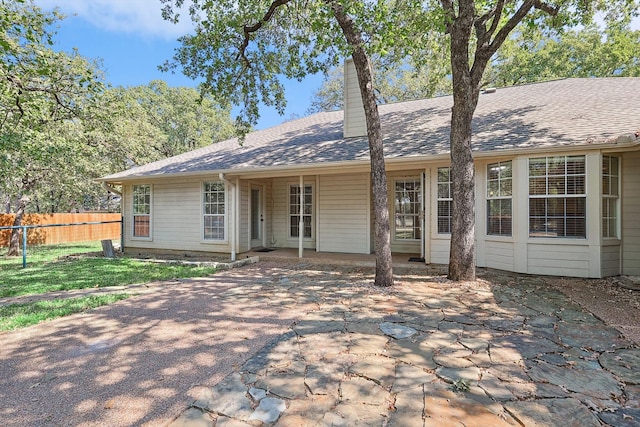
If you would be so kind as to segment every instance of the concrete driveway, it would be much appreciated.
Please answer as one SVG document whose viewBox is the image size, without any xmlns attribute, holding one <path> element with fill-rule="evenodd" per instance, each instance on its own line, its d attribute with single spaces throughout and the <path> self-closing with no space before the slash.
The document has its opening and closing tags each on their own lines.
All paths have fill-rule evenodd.
<svg viewBox="0 0 640 427">
<path fill-rule="evenodd" d="M 87 426 L 166 425 L 191 403 L 198 386 L 215 384 L 243 363 L 267 343 L 289 330 L 289 326 L 307 309 L 302 303 L 288 307 L 250 296 L 261 279 L 253 269 L 236 269 L 203 279 L 191 279 L 162 286 L 153 285 L 142 295 L 84 313 L 70 316 L 12 332 L 0 333 L 0 426 Z M 260 272 L 267 277 L 273 272 L 268 268 Z"/>
<path fill-rule="evenodd" d="M 149 293 L 83 314 L 0 335 L 0 422 L 9 426 L 76 425 L 179 425 L 228 426 L 268 425 L 283 426 L 343 425 L 348 426 L 534 425 L 619 426 L 640 425 L 640 350 L 631 342 L 536 277 L 490 272 L 476 284 L 462 285 L 448 282 L 438 270 L 424 267 L 398 272 L 397 285 L 392 289 L 373 289 L 369 269 L 293 263 L 262 263 L 176 284 L 154 287 Z"/>
</svg>

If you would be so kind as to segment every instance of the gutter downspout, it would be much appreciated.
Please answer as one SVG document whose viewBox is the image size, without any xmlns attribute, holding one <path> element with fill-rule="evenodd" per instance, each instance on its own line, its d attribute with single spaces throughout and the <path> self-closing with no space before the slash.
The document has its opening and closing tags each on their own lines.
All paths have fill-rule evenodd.
<svg viewBox="0 0 640 427">
<path fill-rule="evenodd" d="M 233 223 L 233 232 L 230 233 L 231 258 L 231 261 L 236 261 L 236 239 L 235 239 L 237 227 L 236 226 L 236 215 L 234 211 Z M 219 179 L 227 184 L 231 189 L 232 203 L 236 198 L 236 185 L 225 177 L 224 173 L 219 173 Z M 235 212 L 235 204 L 234 206 L 234 210 Z"/>
</svg>

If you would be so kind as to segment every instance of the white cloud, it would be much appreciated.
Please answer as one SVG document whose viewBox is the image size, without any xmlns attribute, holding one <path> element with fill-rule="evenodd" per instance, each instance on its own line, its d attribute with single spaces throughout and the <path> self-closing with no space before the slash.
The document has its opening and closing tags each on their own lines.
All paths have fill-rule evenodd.
<svg viewBox="0 0 640 427">
<path fill-rule="evenodd" d="M 163 19 L 161 15 L 162 4 L 157 0 L 35 0 L 36 5 L 44 9 L 52 9 L 57 6 L 65 15 L 75 15 L 89 22 L 96 27 L 107 31 L 131 33 L 153 38 L 174 39 L 191 31 L 193 26 L 186 10 L 181 13 L 181 21 L 177 24 L 173 24 Z"/>
</svg>

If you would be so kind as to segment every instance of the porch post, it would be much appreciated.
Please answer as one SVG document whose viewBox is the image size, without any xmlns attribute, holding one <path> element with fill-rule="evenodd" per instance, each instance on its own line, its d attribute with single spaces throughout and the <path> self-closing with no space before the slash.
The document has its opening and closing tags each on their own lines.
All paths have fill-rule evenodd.
<svg viewBox="0 0 640 427">
<path fill-rule="evenodd" d="M 299 179 L 300 190 L 299 195 L 299 258 L 303 258 L 303 247 L 304 225 L 303 213 L 304 209 L 304 177 L 302 174 Z"/>
</svg>

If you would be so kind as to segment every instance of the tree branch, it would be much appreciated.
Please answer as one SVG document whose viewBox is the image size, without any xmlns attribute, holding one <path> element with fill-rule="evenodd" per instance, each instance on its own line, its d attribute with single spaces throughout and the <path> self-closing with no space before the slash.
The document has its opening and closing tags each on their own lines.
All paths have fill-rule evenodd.
<svg viewBox="0 0 640 427">
<path fill-rule="evenodd" d="M 250 67 L 250 63 L 248 59 L 245 54 L 246 48 L 248 47 L 252 33 L 257 32 L 266 23 L 271 19 L 276 10 L 280 7 L 285 5 L 292 0 L 274 0 L 271 4 L 268 10 L 261 20 L 252 25 L 245 25 L 243 28 L 244 38 L 242 43 L 239 49 L 238 58 L 241 58 L 244 64 Z"/>
</svg>

